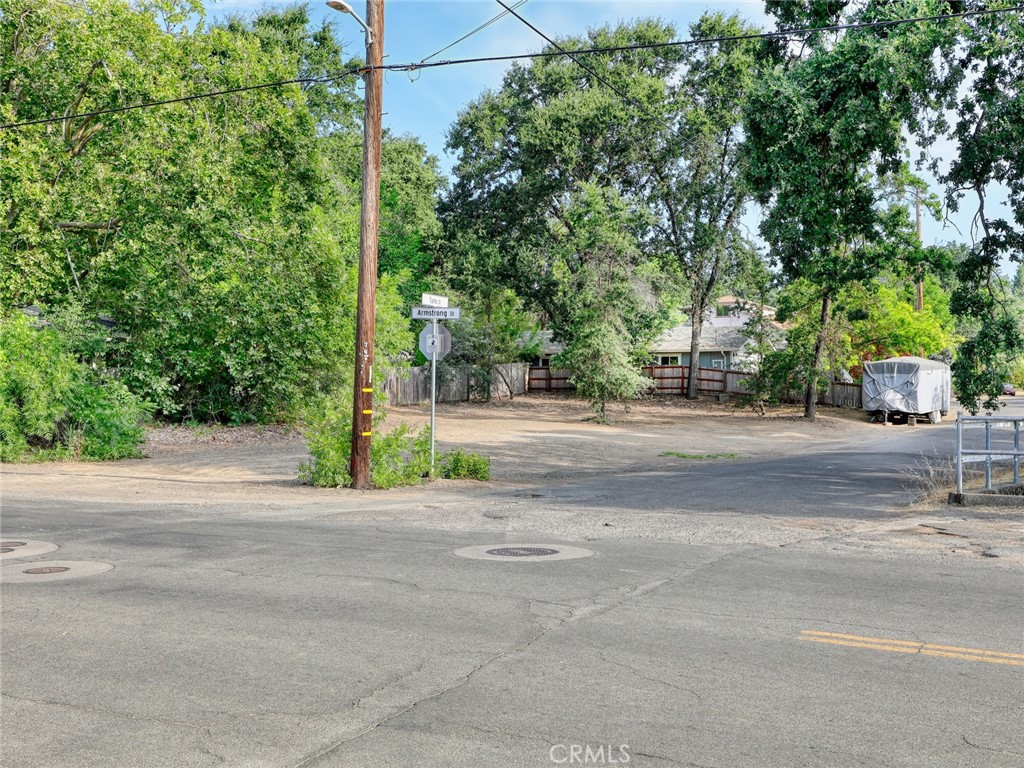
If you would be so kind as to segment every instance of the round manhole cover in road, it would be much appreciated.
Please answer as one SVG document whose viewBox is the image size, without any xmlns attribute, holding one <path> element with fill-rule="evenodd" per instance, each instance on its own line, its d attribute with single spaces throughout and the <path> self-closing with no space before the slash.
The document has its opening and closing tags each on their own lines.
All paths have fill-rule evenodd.
<svg viewBox="0 0 1024 768">
<path fill-rule="evenodd" d="M 58 545 L 50 542 L 26 539 L 0 541 L 0 559 L 18 559 L 34 557 L 52 552 L 58 549 Z"/>
<path fill-rule="evenodd" d="M 527 557 L 548 556 L 558 554 L 559 550 L 554 549 L 535 547 L 504 547 L 487 550 L 486 554 L 507 557 Z"/>
<path fill-rule="evenodd" d="M 4 584 L 27 584 L 74 579 L 101 574 L 113 569 L 113 565 L 109 563 L 90 561 L 42 561 L 38 562 L 10 564 L 0 567 L 0 581 Z"/>
<path fill-rule="evenodd" d="M 454 555 L 465 558 L 494 561 L 513 562 L 548 562 L 589 557 L 594 554 L 593 550 L 564 545 L 527 543 L 510 545 L 486 545 L 465 547 L 455 551 Z"/>
</svg>

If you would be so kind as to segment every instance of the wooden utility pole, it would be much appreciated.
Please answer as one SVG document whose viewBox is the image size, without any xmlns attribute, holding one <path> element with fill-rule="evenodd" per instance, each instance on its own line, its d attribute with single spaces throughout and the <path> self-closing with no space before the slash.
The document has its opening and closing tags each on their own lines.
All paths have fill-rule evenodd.
<svg viewBox="0 0 1024 768">
<path fill-rule="evenodd" d="M 358 285 L 354 386 L 352 429 L 351 474 L 353 487 L 359 489 L 371 488 L 370 465 L 373 398 L 373 376 L 379 218 L 383 71 L 384 0 L 367 0 L 367 25 L 373 33 L 367 37 L 366 60 L 369 70 L 364 73 L 364 132 L 360 250 Z"/>
<path fill-rule="evenodd" d="M 915 308 L 918 312 L 923 310 L 923 291 L 924 287 L 923 278 L 923 265 L 919 264 L 917 268 L 916 299 L 915 304 Z M 921 191 L 917 188 L 915 197 L 916 211 L 916 226 L 919 243 L 923 245 L 921 207 Z"/>
</svg>

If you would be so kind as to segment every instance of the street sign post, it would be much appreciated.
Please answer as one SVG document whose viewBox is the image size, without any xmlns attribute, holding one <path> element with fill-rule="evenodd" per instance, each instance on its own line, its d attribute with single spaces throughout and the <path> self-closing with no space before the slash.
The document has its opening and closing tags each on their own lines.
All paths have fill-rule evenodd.
<svg viewBox="0 0 1024 768">
<path fill-rule="evenodd" d="M 440 325 L 435 317 L 429 325 L 425 326 L 419 336 L 419 349 L 431 362 L 431 408 L 430 431 L 430 476 L 433 477 L 435 464 L 435 434 L 436 412 L 436 369 L 437 361 L 443 359 L 451 351 L 452 339 L 451 332 L 446 328 Z"/>
</svg>

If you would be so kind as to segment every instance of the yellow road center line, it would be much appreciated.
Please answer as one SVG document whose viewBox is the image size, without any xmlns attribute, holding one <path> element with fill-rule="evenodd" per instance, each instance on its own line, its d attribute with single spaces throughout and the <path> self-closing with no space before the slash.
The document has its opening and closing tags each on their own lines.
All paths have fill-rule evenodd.
<svg viewBox="0 0 1024 768">
<path fill-rule="evenodd" d="M 1019 666 L 1024 666 L 1024 654 L 1011 653 L 1005 652 L 891 639 L 865 637 L 840 633 L 832 633 L 813 630 L 803 630 L 799 639 L 828 644 L 900 653 L 913 653 L 932 656 Z"/>
<path fill-rule="evenodd" d="M 891 645 L 903 645 L 907 646 L 920 647 L 923 643 L 916 641 L 906 641 L 891 639 L 874 638 L 840 633 L 835 633 L 812 630 L 805 630 L 801 632 L 801 636 L 809 636 L 827 638 L 845 639 L 859 642 L 880 643 Z"/>
</svg>

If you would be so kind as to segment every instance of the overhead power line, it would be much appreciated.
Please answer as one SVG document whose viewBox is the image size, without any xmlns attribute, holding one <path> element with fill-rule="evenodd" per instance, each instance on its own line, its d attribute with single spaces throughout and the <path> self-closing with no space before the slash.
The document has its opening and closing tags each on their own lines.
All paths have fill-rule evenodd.
<svg viewBox="0 0 1024 768">
<path fill-rule="evenodd" d="M 170 99 L 146 102 L 62 116 L 37 119 L 0 125 L 0 130 L 60 122 L 71 119 L 90 117 L 124 112 L 295 84 L 323 83 L 378 69 L 388 71 L 406 71 L 458 65 L 604 53 L 703 45 L 742 40 L 784 38 L 817 33 L 888 27 L 914 23 L 960 19 L 1024 11 L 1024 4 L 1011 7 L 881 21 L 785 30 L 780 31 L 621 46 L 548 51 L 425 62 L 414 62 L 403 64 L 388 64 L 372 67 L 367 66 L 346 70 L 336 74 L 314 78 L 297 78 L 196 94 Z"/>
<path fill-rule="evenodd" d="M 592 68 L 583 63 L 573 52 L 568 51 L 516 12 L 513 8 L 508 6 L 501 0 L 495 1 L 504 8 L 506 12 L 514 16 L 546 41 L 558 51 L 569 58 L 598 81 L 617 95 L 623 100 L 659 122 L 665 124 L 664 118 L 654 114 L 643 105 L 609 82 Z"/>
<path fill-rule="evenodd" d="M 503 11 L 446 46 L 423 58 L 420 63 L 426 62 L 440 54 L 446 51 L 503 18 L 511 12 L 511 8 Z M 518 0 L 512 7 L 512 9 L 518 8 L 528 2 L 528 0 Z"/>
<path fill-rule="evenodd" d="M 0 130 L 36 125 L 55 123 L 70 120 L 125 112 L 141 109 L 186 102 L 295 84 L 323 83 L 345 78 L 372 69 L 364 67 L 351 69 L 341 73 L 322 77 L 289 79 L 238 87 L 162 100 L 143 102 L 135 104 L 52 117 L 0 125 Z"/>
<path fill-rule="evenodd" d="M 395 70 L 412 70 L 444 66 L 555 57 L 573 54 L 609 53 L 666 48 L 694 46 L 745 40 L 787 38 L 818 33 L 888 27 L 914 23 L 960 19 L 1024 11 L 1024 4 L 1005 8 L 979 10 L 952 14 L 944 14 L 870 22 L 833 25 L 822 27 L 809 27 L 767 32 L 663 42 L 634 44 L 623 46 L 594 47 L 561 51 L 542 51 L 533 53 L 458 59 L 405 65 L 388 65 Z"/>
</svg>

